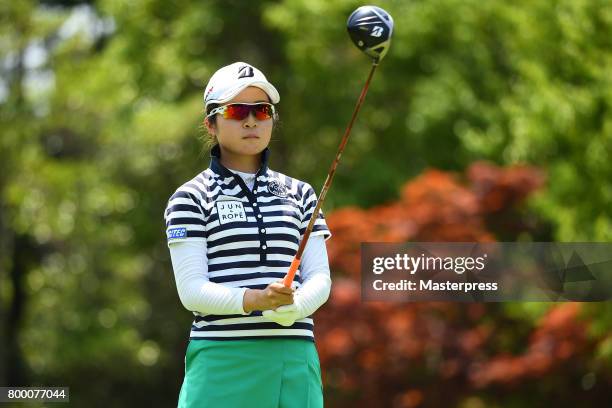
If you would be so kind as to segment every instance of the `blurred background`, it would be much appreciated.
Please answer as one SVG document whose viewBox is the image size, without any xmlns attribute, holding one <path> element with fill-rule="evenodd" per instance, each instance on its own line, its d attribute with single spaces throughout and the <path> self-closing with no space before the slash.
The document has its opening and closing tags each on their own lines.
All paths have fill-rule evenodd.
<svg viewBox="0 0 612 408">
<path fill-rule="evenodd" d="M 408 0 L 372 2 L 390 12 L 396 21 L 392 46 L 376 73 L 324 208 L 333 237 L 328 243 L 334 285 L 330 301 L 316 313 L 315 335 L 322 365 L 327 407 L 607 407 L 612 397 L 612 303 L 365 303 L 360 300 L 359 244 L 363 241 L 611 241 L 612 233 L 612 3 L 608 0 Z M 272 138 L 271 168 L 307 181 L 319 191 L 371 64 L 349 40 L 344 23 L 361 2 L 345 0 L 228 1 L 150 0 L 0 1 L 0 385 L 70 386 L 72 406 L 175 407 L 183 375 L 185 351 L 192 317 L 179 302 L 165 240 L 163 210 L 172 191 L 209 165 L 208 152 L 203 150 L 202 92 L 212 72 L 239 59 L 259 67 L 279 89 L 282 125 Z"/>
</svg>

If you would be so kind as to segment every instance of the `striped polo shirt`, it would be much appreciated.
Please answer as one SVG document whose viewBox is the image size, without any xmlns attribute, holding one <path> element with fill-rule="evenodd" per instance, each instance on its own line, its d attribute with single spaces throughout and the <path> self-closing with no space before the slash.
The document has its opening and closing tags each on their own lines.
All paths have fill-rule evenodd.
<svg viewBox="0 0 612 408">
<path fill-rule="evenodd" d="M 256 174 L 255 183 L 250 191 L 240 176 L 233 173 L 220 163 L 220 146 L 216 145 L 211 151 L 211 160 L 209 168 L 181 186 L 170 198 L 165 212 L 166 230 L 168 242 L 205 239 L 207 243 L 208 271 L 210 281 L 233 288 L 264 289 L 267 285 L 284 277 L 298 248 L 300 241 L 313 213 L 317 198 L 314 190 L 309 184 L 272 170 L 268 168 L 269 148 L 262 152 L 262 165 Z M 246 315 L 217 315 L 194 312 L 195 317 L 191 330 L 190 339 L 226 340 L 264 338 L 299 338 L 314 340 L 312 315 L 299 320 L 289 327 L 284 327 L 263 317 L 261 311 L 254 311 Z M 321 211 L 310 236 L 323 235 L 326 241 L 331 235 Z M 298 268 L 294 283 L 294 288 L 299 288 L 303 282 Z"/>
</svg>

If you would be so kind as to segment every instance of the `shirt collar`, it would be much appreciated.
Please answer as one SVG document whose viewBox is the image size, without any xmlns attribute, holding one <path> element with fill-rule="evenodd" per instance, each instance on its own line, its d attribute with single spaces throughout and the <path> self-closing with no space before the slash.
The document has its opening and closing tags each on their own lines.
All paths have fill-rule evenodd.
<svg viewBox="0 0 612 408">
<path fill-rule="evenodd" d="M 221 152 L 219 144 L 215 144 L 210 151 L 210 155 L 211 159 L 209 168 L 214 172 L 218 174 L 226 177 L 230 177 L 234 175 L 229 169 L 222 165 L 220 160 L 221 156 Z M 261 152 L 261 166 L 257 173 L 256 172 L 256 177 L 267 173 L 269 156 L 270 152 L 268 146 Z"/>
</svg>

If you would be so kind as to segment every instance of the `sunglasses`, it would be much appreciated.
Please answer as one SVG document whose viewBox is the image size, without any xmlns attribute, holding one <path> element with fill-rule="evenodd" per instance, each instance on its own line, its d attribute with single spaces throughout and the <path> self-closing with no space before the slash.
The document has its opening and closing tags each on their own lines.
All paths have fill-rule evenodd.
<svg viewBox="0 0 612 408">
<path fill-rule="evenodd" d="M 213 109 L 206 117 L 210 117 L 218 113 L 222 115 L 222 117 L 226 119 L 243 120 L 249 116 L 252 111 L 257 120 L 266 120 L 274 117 L 275 113 L 275 106 L 269 103 L 232 103 Z"/>
</svg>

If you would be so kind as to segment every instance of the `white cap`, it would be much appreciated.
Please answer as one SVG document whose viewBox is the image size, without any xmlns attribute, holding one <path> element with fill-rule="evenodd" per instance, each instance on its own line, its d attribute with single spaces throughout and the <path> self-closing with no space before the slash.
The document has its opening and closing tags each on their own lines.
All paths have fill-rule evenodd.
<svg viewBox="0 0 612 408">
<path fill-rule="evenodd" d="M 269 83 L 264 75 L 261 71 L 249 64 L 242 62 L 236 62 L 232 64 L 221 68 L 215 72 L 209 81 L 205 89 L 204 96 L 205 109 L 210 103 L 222 104 L 232 99 L 243 90 L 250 86 L 257 87 L 265 91 L 273 104 L 279 103 L 280 98 L 279 93 L 273 85 Z"/>
</svg>

